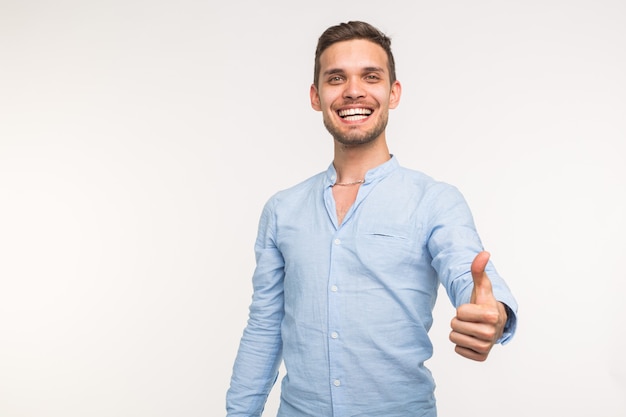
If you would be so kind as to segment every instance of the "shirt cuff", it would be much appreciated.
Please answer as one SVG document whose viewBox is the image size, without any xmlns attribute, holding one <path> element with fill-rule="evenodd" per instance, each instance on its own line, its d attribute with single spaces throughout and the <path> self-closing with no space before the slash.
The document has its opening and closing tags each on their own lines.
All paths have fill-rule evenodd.
<svg viewBox="0 0 626 417">
<path fill-rule="evenodd" d="M 515 312 L 506 304 L 502 303 L 506 311 L 507 315 L 507 321 L 504 328 L 502 337 L 496 342 L 504 345 L 508 343 L 513 337 L 515 333 L 517 325 L 517 316 Z"/>
</svg>

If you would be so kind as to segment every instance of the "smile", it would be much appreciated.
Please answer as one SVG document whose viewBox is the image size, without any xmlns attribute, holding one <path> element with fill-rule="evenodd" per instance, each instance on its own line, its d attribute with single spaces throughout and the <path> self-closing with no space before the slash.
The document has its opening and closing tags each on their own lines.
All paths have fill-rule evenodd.
<svg viewBox="0 0 626 417">
<path fill-rule="evenodd" d="M 372 114 L 372 110 L 364 108 L 352 108 L 350 109 L 338 110 L 338 115 L 345 120 L 350 121 L 357 121 L 362 120 L 366 118 Z"/>
</svg>

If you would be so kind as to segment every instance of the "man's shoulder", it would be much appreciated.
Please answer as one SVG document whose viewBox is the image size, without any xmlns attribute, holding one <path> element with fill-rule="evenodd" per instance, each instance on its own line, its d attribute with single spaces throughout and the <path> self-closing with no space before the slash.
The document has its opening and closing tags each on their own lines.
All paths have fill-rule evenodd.
<svg viewBox="0 0 626 417">
<path fill-rule="evenodd" d="M 406 187 L 407 186 L 417 187 L 426 190 L 441 190 L 455 187 L 450 184 L 437 179 L 430 175 L 419 170 L 400 166 L 398 170 L 398 180 L 404 182 Z"/>
<path fill-rule="evenodd" d="M 281 189 L 274 193 L 271 198 L 273 200 L 288 200 L 309 195 L 316 190 L 322 191 L 325 177 L 325 172 L 320 172 L 287 188 Z"/>
<path fill-rule="evenodd" d="M 419 170 L 403 166 L 398 166 L 398 172 L 404 177 L 410 179 L 414 181 L 418 181 L 422 183 L 428 184 L 432 183 L 437 182 L 433 177 Z"/>
</svg>

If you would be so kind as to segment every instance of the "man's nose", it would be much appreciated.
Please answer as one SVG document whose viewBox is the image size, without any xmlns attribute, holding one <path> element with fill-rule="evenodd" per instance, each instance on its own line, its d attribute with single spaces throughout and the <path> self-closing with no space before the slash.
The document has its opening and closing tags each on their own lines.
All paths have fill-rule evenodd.
<svg viewBox="0 0 626 417">
<path fill-rule="evenodd" d="M 365 96 L 365 91 L 362 85 L 360 80 L 352 78 L 349 78 L 346 83 L 344 93 L 344 98 L 352 99 L 356 99 L 361 98 Z"/>
</svg>

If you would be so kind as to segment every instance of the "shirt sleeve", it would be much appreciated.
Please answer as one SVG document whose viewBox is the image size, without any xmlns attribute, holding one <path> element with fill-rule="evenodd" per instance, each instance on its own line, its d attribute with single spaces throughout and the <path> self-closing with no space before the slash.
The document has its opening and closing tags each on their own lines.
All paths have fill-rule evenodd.
<svg viewBox="0 0 626 417">
<path fill-rule="evenodd" d="M 455 187 L 445 184 L 439 184 L 434 191 L 430 203 L 430 207 L 428 248 L 432 258 L 432 264 L 451 302 L 456 307 L 469 302 L 473 286 L 473 280 L 471 274 L 471 264 L 476 255 L 484 249 L 476 229 L 471 212 L 463 196 Z M 515 332 L 517 323 L 517 303 L 505 281 L 498 273 L 490 259 L 485 270 L 491 281 L 495 298 L 505 305 L 508 317 L 503 336 L 498 342 L 504 344 L 511 340 Z"/>
<path fill-rule="evenodd" d="M 243 334 L 235 361 L 229 389 L 226 398 L 227 417 L 252 417 L 261 416 L 267 398 L 278 376 L 278 370 L 282 357 L 281 325 L 284 314 L 283 292 L 284 260 L 275 243 L 276 229 L 275 213 L 273 209 L 273 202 L 271 199 L 264 207 L 261 217 L 255 246 L 256 266 L 253 277 L 253 293 L 248 322 Z"/>
</svg>

